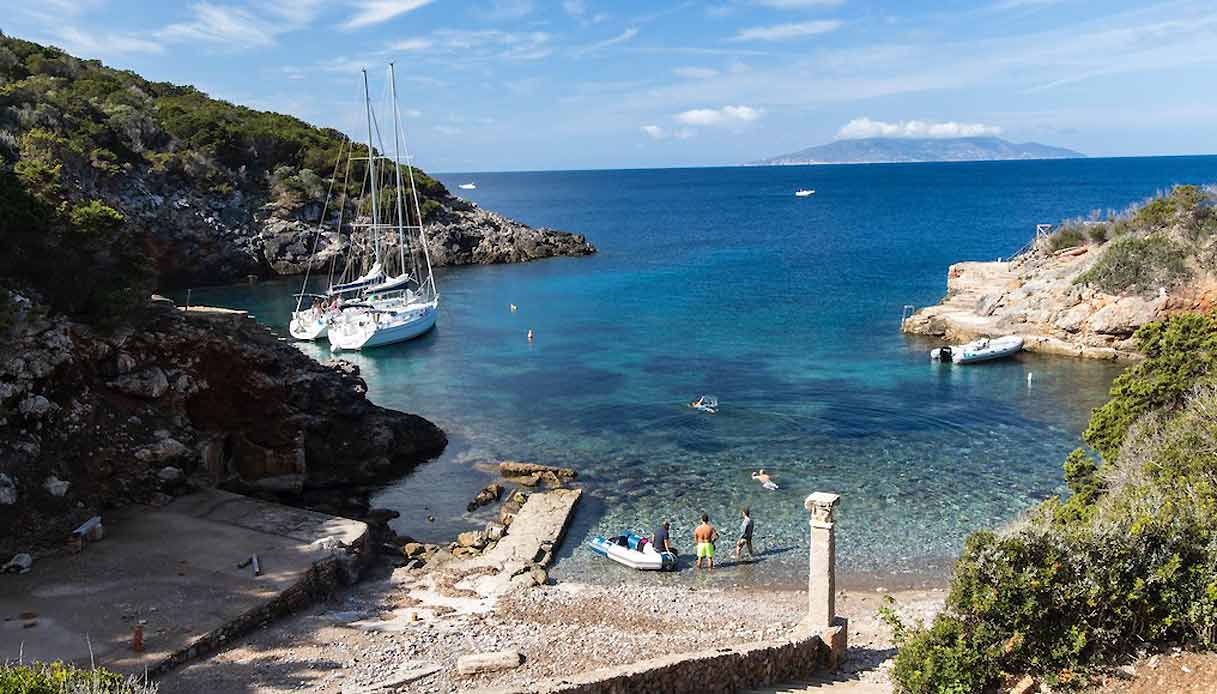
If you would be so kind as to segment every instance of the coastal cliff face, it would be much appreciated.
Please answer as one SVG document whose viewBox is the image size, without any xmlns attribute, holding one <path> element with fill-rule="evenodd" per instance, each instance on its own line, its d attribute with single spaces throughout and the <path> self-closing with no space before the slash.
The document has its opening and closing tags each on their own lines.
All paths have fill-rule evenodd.
<svg viewBox="0 0 1217 694">
<path fill-rule="evenodd" d="M 1050 235 L 1041 237 L 1024 253 L 1010 261 L 957 263 L 948 270 L 948 294 L 939 304 L 918 310 L 901 324 L 903 332 L 938 337 L 951 342 L 1014 334 L 1024 337 L 1026 350 L 1100 359 L 1139 359 L 1133 333 L 1144 324 L 1178 313 L 1207 311 L 1217 305 L 1217 278 L 1211 261 L 1217 257 L 1217 192 L 1192 186 L 1180 186 L 1166 194 L 1105 221 L 1066 222 Z"/>
<path fill-rule="evenodd" d="M 441 452 L 447 442 L 443 431 L 421 417 L 379 407 L 366 400 L 366 386 L 353 365 L 339 361 L 322 365 L 270 334 L 244 313 L 213 309 L 182 311 L 161 299 L 129 326 L 109 333 L 63 318 L 48 318 L 23 298 L 15 301 L 17 315 L 4 340 L 10 348 L 0 360 L 0 528 L 0 554 L 59 544 L 78 523 L 107 509 L 133 502 L 158 504 L 193 488 L 218 486 L 304 505 L 329 505 L 335 496 L 344 503 L 366 486 L 391 479 Z"/>
</svg>

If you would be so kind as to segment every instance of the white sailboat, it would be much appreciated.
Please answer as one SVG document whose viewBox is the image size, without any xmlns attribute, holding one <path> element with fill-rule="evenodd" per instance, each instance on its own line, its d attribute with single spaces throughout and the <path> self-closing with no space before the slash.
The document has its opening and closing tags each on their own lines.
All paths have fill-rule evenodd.
<svg viewBox="0 0 1217 694">
<path fill-rule="evenodd" d="M 398 110 L 394 65 L 390 64 L 394 156 L 390 158 L 377 153 L 376 143 L 380 134 L 368 88 L 367 74 L 364 70 L 364 98 L 368 131 L 365 187 L 370 208 L 368 221 L 354 224 L 346 266 L 338 276 L 332 266 L 329 288 L 323 296 L 300 292 L 290 328 L 293 337 L 308 339 L 328 338 L 332 348 L 339 350 L 356 350 L 402 342 L 422 335 L 434 327 L 438 313 L 438 297 L 422 223 L 422 215 L 408 150 L 405 146 Z M 392 209 L 387 212 L 381 208 L 384 186 L 378 178 L 386 173 L 384 162 L 391 162 Z M 410 197 L 407 202 L 401 164 L 403 152 Z M 313 299 L 313 307 L 301 310 L 304 299 Z"/>
</svg>

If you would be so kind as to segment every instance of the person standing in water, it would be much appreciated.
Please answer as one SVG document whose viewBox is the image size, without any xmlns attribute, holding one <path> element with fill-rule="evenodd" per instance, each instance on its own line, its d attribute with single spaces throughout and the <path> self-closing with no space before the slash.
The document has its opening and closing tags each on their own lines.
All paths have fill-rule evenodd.
<svg viewBox="0 0 1217 694">
<path fill-rule="evenodd" d="M 717 530 L 710 524 L 708 514 L 703 512 L 701 516 L 701 524 L 694 529 L 694 537 L 696 545 L 696 568 L 701 569 L 703 557 L 707 560 L 708 570 L 712 571 L 714 560 L 714 544 L 719 536 Z"/>
<path fill-rule="evenodd" d="M 735 552 L 735 556 L 737 563 L 741 558 L 741 550 L 746 547 L 749 553 L 751 559 L 755 559 L 755 554 L 752 545 L 753 525 L 753 521 L 750 516 L 750 510 L 747 506 L 741 509 L 742 520 L 740 528 L 740 536 L 736 543 Z"/>
</svg>

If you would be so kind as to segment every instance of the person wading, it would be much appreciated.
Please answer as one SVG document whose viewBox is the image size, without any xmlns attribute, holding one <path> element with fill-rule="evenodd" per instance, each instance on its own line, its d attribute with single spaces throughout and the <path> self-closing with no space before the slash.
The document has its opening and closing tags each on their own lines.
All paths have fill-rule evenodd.
<svg viewBox="0 0 1217 694">
<path fill-rule="evenodd" d="M 719 536 L 717 530 L 710 524 L 708 514 L 703 512 L 701 516 L 701 523 L 694 531 L 694 537 L 696 545 L 696 568 L 701 569 L 703 557 L 707 560 L 708 570 L 712 570 L 714 562 L 714 544 Z"/>
<path fill-rule="evenodd" d="M 756 558 L 752 545 L 753 524 L 748 507 L 744 507 L 741 511 L 742 520 L 740 528 L 740 536 L 736 543 L 735 552 L 735 556 L 737 563 L 741 558 L 741 550 L 747 548 L 751 560 Z"/>
</svg>

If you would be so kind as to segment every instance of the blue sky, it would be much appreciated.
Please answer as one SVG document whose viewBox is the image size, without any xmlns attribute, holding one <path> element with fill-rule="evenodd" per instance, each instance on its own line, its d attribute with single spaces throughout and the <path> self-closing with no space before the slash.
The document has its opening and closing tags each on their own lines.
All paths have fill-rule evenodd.
<svg viewBox="0 0 1217 694">
<path fill-rule="evenodd" d="M 991 0 L 987 2 L 824 0 L 727 0 L 667 3 L 626 0 L 215 0 L 157 3 L 122 0 L 11 0 L 0 22 L 3 32 L 55 45 L 158 80 L 193 84 L 216 97 L 359 133 L 359 67 L 368 65 L 379 82 L 387 61 L 397 60 L 402 108 L 413 152 L 421 167 L 441 171 L 677 166 L 739 163 L 845 137 L 989 134 L 1074 148 L 1092 155 L 1217 153 L 1217 3 L 1191 0 L 1152 3 L 1115 0 Z"/>
</svg>

